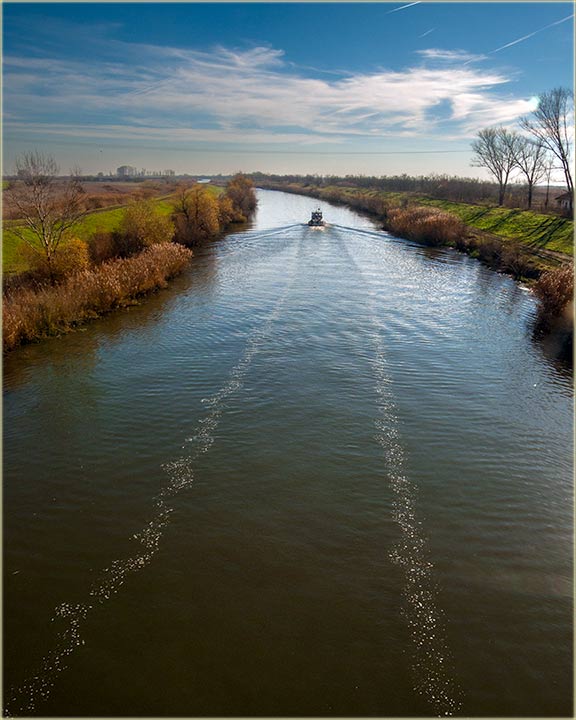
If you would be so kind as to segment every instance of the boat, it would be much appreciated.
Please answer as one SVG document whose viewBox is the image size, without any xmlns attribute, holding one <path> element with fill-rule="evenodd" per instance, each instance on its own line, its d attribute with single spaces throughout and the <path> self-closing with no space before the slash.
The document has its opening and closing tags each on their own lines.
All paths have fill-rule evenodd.
<svg viewBox="0 0 576 720">
<path fill-rule="evenodd" d="M 323 226 L 325 225 L 322 214 L 320 208 L 312 212 L 311 218 L 308 222 L 308 226 Z"/>
</svg>

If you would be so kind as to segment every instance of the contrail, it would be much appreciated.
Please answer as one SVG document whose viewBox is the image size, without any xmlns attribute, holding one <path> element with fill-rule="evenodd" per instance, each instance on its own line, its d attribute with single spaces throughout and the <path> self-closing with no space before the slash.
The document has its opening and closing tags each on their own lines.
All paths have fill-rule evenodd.
<svg viewBox="0 0 576 720">
<path fill-rule="evenodd" d="M 554 22 L 539 29 L 529 34 L 517 39 L 498 48 L 489 52 L 488 54 L 492 54 L 519 43 L 551 27 L 562 23 L 574 17 L 574 14 L 573 14 L 558 21 Z"/>
<path fill-rule="evenodd" d="M 436 29 L 437 28 L 433 28 L 425 32 L 419 36 L 418 35 L 418 39 L 422 38 L 428 35 Z M 399 9 L 401 9 L 400 7 Z"/>
<path fill-rule="evenodd" d="M 407 8 L 418 4 L 421 4 L 422 0 L 418 0 L 415 2 L 413 2 L 387 12 L 386 14 L 388 14 L 396 12 Z"/>
</svg>

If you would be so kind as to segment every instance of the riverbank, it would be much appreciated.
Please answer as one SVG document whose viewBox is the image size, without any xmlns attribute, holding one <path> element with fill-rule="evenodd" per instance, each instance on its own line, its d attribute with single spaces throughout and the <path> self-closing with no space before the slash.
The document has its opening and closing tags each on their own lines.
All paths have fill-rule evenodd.
<svg viewBox="0 0 576 720">
<path fill-rule="evenodd" d="M 112 260 L 69 277 L 59 285 L 36 289 L 24 287 L 5 294 L 3 301 L 3 348 L 6 353 L 19 345 L 68 332 L 88 321 L 117 309 L 137 303 L 140 298 L 167 285 L 167 281 L 184 270 L 193 256 L 192 250 L 173 243 L 164 243 L 154 245 L 134 257 Z"/>
<path fill-rule="evenodd" d="M 190 248 L 219 237 L 247 220 L 257 205 L 251 182 L 237 175 L 225 189 L 196 185 L 181 187 L 171 203 L 166 197 L 134 202 L 124 208 L 88 214 L 74 225 L 74 234 L 51 248 L 37 227 L 19 235 L 12 233 L 12 240 L 19 240 L 19 255 L 26 259 L 25 249 L 31 264 L 23 271 L 5 276 L 3 286 L 3 350 L 9 351 L 22 344 L 67 332 L 87 321 L 119 308 L 134 304 L 143 296 L 166 285 L 168 280 L 182 271 L 188 264 L 193 254 Z"/>
<path fill-rule="evenodd" d="M 124 203 L 110 207 L 93 210 L 82 218 L 75 228 L 75 236 L 87 243 L 96 235 L 113 233 L 120 229 L 124 212 L 130 203 Z M 17 221 L 4 221 L 4 229 L 2 243 L 2 270 L 5 276 L 26 272 L 29 268 L 26 256 L 22 251 L 22 240 L 10 231 Z M 169 217 L 174 211 L 177 198 L 176 193 L 148 199 L 152 201 L 158 214 L 163 217 Z M 214 186 L 204 186 L 207 192 L 217 198 L 225 189 Z M 36 244 L 34 238 L 30 235 L 29 240 Z"/>
</svg>

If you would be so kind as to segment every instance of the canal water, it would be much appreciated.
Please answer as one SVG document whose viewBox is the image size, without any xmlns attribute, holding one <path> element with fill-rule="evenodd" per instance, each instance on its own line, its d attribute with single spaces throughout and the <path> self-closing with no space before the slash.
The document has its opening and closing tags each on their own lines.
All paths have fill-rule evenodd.
<svg viewBox="0 0 576 720">
<path fill-rule="evenodd" d="M 409 716 L 572 716 L 572 382 L 570 373 L 549 359 L 530 337 L 536 304 L 527 290 L 456 251 L 429 249 L 392 237 L 352 211 L 323 203 L 326 228 L 305 227 L 315 200 L 271 191 L 259 191 L 259 210 L 252 227 L 197 251 L 191 270 L 142 305 L 118 312 L 70 335 L 13 352 L 4 362 L 4 706 L 12 716 Z"/>
</svg>

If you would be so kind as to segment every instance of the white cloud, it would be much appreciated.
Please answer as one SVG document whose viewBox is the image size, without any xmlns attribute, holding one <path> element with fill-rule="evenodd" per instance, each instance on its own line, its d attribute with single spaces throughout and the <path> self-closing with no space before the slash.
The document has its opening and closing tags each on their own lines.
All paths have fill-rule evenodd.
<svg viewBox="0 0 576 720">
<path fill-rule="evenodd" d="M 519 99 L 509 99 L 504 101 L 474 93 L 462 93 L 452 99 L 453 119 L 459 121 L 463 121 L 463 131 L 471 136 L 484 127 L 499 125 L 508 126 L 514 125 L 518 118 L 528 114 L 536 108 L 535 98 Z"/>
<path fill-rule="evenodd" d="M 464 62 L 468 63 L 487 59 L 487 55 L 475 55 L 463 50 L 450 50 L 434 48 L 432 48 L 415 51 L 427 60 L 447 62 L 456 62 L 460 63 Z"/>
<path fill-rule="evenodd" d="M 268 47 L 256 47 L 243 51 L 220 47 L 210 52 L 112 42 L 126 61 L 81 63 L 76 61 L 5 56 L 4 108 L 9 114 L 5 129 L 61 132 L 64 127 L 87 138 L 92 131 L 96 137 L 171 137 L 189 141 L 293 143 L 339 142 L 347 138 L 430 135 L 442 131 L 442 122 L 451 120 L 451 133 L 459 122 L 463 136 L 469 134 L 477 122 L 490 123 L 512 120 L 528 111 L 525 100 L 498 97 L 496 90 L 510 80 L 503 73 L 463 67 L 462 60 L 483 59 L 460 50 L 427 49 L 420 52 L 425 62 L 442 61 L 441 66 L 385 70 L 330 79 L 305 76 L 284 59 L 283 51 Z M 448 108 L 442 117 L 433 114 L 438 107 Z M 126 126 L 118 118 L 130 118 Z M 11 117 L 21 118 L 17 125 Z"/>
</svg>

